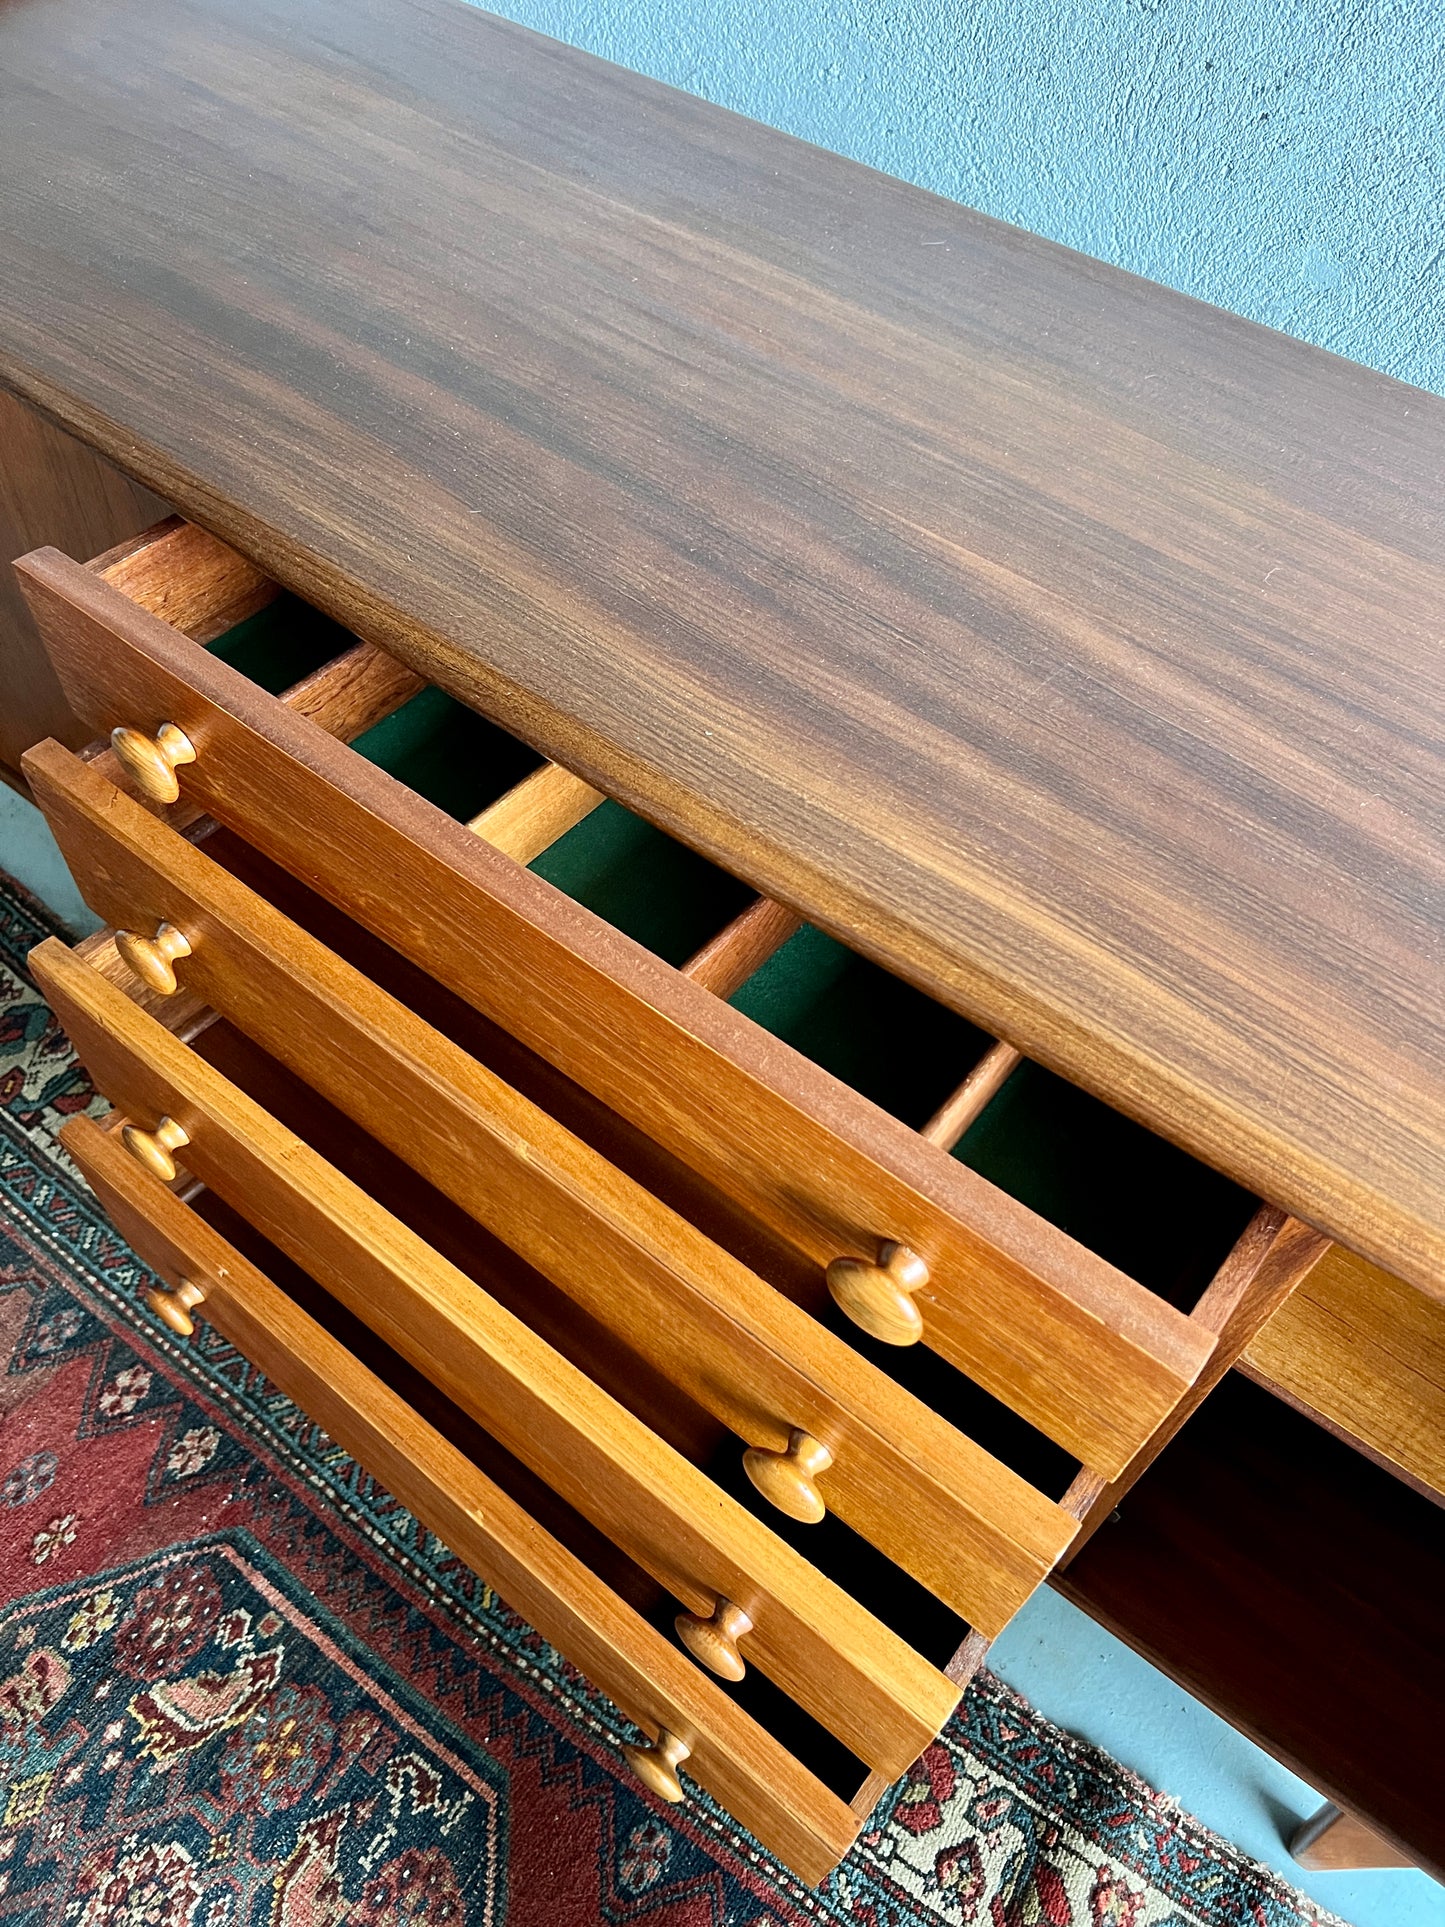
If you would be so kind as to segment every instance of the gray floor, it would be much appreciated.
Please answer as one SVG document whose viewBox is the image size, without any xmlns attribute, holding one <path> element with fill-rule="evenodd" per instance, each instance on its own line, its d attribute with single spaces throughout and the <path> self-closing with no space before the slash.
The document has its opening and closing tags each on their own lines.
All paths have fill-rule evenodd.
<svg viewBox="0 0 1445 1927">
<path fill-rule="evenodd" d="M 1284 1844 L 1295 1827 L 1322 1803 L 1318 1795 L 1058 1595 L 1044 1588 L 995 1643 L 990 1661 L 995 1671 L 1058 1725 L 1100 1746 L 1154 1787 L 1172 1795 L 1207 1825 L 1295 1883 L 1320 1904 L 1356 1927 L 1445 1927 L 1445 1889 L 1417 1872 L 1308 1874 L 1290 1859 Z M 84 906 L 38 811 L 0 784 L 0 866 L 46 902 L 76 936 L 89 932 L 98 922 Z"/>
</svg>

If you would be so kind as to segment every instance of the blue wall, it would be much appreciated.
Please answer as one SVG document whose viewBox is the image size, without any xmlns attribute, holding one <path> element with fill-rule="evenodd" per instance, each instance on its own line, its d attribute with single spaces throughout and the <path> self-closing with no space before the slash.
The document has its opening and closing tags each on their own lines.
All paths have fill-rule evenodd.
<svg viewBox="0 0 1445 1927">
<path fill-rule="evenodd" d="M 491 0 L 497 12 L 1035 231 L 1445 394 L 1445 0 L 968 0 Z"/>
</svg>

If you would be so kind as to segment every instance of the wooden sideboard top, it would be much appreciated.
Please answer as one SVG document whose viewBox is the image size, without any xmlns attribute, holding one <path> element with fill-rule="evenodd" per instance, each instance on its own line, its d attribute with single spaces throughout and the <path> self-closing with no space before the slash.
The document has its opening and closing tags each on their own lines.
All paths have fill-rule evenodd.
<svg viewBox="0 0 1445 1927">
<path fill-rule="evenodd" d="M 669 828 L 1022 1046 L 1401 1275 L 1445 1296 L 1445 541 L 1445 402 L 1161 289 L 447 0 L 5 0 L 0 17 L 0 378 L 311 598 Z"/>
</svg>

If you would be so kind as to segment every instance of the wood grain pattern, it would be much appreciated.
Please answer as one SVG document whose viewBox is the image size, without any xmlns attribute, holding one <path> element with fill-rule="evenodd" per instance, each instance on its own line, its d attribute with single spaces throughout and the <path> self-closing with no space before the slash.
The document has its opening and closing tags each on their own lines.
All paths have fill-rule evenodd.
<svg viewBox="0 0 1445 1927">
<path fill-rule="evenodd" d="M 29 752 L 23 768 L 91 908 L 115 924 L 183 926 L 189 950 L 180 965 L 187 984 L 491 1230 L 751 1446 L 781 1454 L 800 1428 L 828 1445 L 824 1503 L 985 1633 L 997 1633 L 1052 1567 L 1075 1533 L 1073 1519 L 518 1093 L 57 744 Z"/>
<path fill-rule="evenodd" d="M 101 929 L 75 945 L 76 954 L 181 1039 L 187 1042 L 214 1017 L 203 998 L 181 987 L 171 996 L 157 995 L 138 982 L 119 954 L 113 929 Z"/>
<path fill-rule="evenodd" d="M 86 564 L 114 587 L 197 642 L 205 644 L 268 605 L 279 593 L 277 585 L 251 562 L 195 524 L 172 517 Z"/>
<path fill-rule="evenodd" d="M 786 1751 L 452 1444 L 203 1220 L 145 1174 L 93 1120 L 78 1117 L 62 1130 L 62 1141 L 120 1230 L 149 1266 L 175 1286 L 184 1277 L 207 1283 L 203 1319 L 216 1325 L 269 1379 L 614 1701 L 626 1717 L 654 1732 L 664 1726 L 684 1737 L 690 1749 L 686 1777 L 697 1780 L 804 1879 L 816 1883 L 846 1851 L 862 1822 Z"/>
<path fill-rule="evenodd" d="M 1319 1264 L 1300 1289 L 1253 1338 L 1241 1362 L 1241 1370 L 1423 1490 L 1445 1499 L 1445 1308 L 1338 1247 Z"/>
<path fill-rule="evenodd" d="M 42 543 L 55 543 L 83 557 L 152 522 L 164 507 L 149 491 L 132 482 L 93 449 L 62 430 L 0 385 L 0 690 L 0 778 L 18 785 L 20 754 L 34 742 L 50 735 L 77 747 L 85 741 L 85 729 L 70 712 L 9 564 L 22 553 Z"/>
<path fill-rule="evenodd" d="M 372 645 L 361 642 L 286 690 L 279 700 L 343 742 L 349 742 L 392 713 L 425 686 L 416 673 Z"/>
<path fill-rule="evenodd" d="M 708 1613 L 719 1595 L 742 1603 L 753 1620 L 749 1659 L 872 1766 L 900 1773 L 937 1732 L 958 1696 L 940 1673 L 471 1281 L 53 938 L 30 953 L 33 973 L 99 1086 L 130 1115 L 148 1124 L 164 1113 L 188 1133 L 185 1167 L 244 1215 L 658 1579 L 690 1610 Z"/>
<path fill-rule="evenodd" d="M 224 821 L 646 1131 L 818 1261 L 875 1254 L 882 1240 L 903 1241 L 929 1264 L 925 1340 L 1092 1467 L 1112 1477 L 1168 1411 L 1207 1358 L 1211 1341 L 1172 1308 L 546 884 L 65 558 L 38 552 L 19 567 L 71 700 L 98 731 L 135 716 L 178 721 L 204 752 L 184 769 L 184 800 Z"/>
<path fill-rule="evenodd" d="M 234 549 L 195 525 L 171 516 L 86 562 L 86 567 L 136 603 L 194 641 L 206 644 L 276 600 L 279 586 Z M 285 690 L 280 699 L 343 741 L 349 741 L 387 716 L 425 686 L 422 677 L 371 645 L 360 642 Z"/>
<path fill-rule="evenodd" d="M 1445 721 L 1439 629 L 1445 402 L 1093 262 L 451 1 L 116 0 L 99 25 L 81 0 L 0 13 L 0 376 L 291 586 L 584 777 L 1019 1046 L 1410 1281 L 1445 1290 L 1445 1018 L 1439 993 Z"/>
</svg>

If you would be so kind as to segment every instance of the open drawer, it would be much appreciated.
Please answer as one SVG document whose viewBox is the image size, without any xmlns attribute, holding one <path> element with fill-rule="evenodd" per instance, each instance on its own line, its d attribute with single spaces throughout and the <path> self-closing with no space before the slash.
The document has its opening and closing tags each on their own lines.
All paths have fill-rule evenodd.
<svg viewBox="0 0 1445 1927">
<path fill-rule="evenodd" d="M 61 1139 L 131 1245 L 170 1288 L 165 1309 L 183 1328 L 197 1307 L 281 1389 L 598 1686 L 645 1736 L 617 1734 L 625 1755 L 649 1790 L 670 1801 L 685 1797 L 689 1779 L 705 1788 L 804 1880 L 819 1881 L 849 1849 L 880 1787 L 860 1772 L 850 1801 L 795 1755 L 796 1733 L 783 1742 L 681 1653 L 647 1617 L 647 1579 L 564 1505 L 551 1506 L 548 1528 L 535 1517 L 545 1503 L 518 1462 L 502 1452 L 453 1405 L 295 1268 L 205 1194 L 188 1205 L 126 1153 L 118 1137 L 85 1118 L 67 1125 Z M 249 1258 L 206 1217 L 218 1217 L 254 1254 Z"/>
<path fill-rule="evenodd" d="M 132 788 L 222 821 L 651 1136 L 805 1256 L 867 1332 L 902 1344 L 920 1338 L 1106 1481 L 1120 1475 L 1202 1371 L 1214 1341 L 1178 1307 L 973 1168 L 969 1124 L 1017 1058 L 943 1010 L 697 858 L 390 661 L 304 610 L 291 654 L 275 646 L 276 591 L 229 550 L 186 525 L 166 527 L 90 569 L 45 550 L 17 566 L 71 706 L 98 732 L 114 732 Z M 1249 1217 L 1252 1200 L 1215 1179 L 1199 1195 L 1221 1222 L 1199 1238 L 1201 1287 Z M 837 1075 L 820 1030 L 843 1042 Z M 890 1047 L 888 1027 L 905 1022 L 913 1034 Z M 1142 1179 L 1135 1219 L 1153 1212 Z M 880 1029 L 865 1022 L 869 998 L 879 1003 Z"/>
<path fill-rule="evenodd" d="M 769 902 L 290 597 L 198 529 L 170 524 L 88 568 L 42 554 L 22 569 L 76 708 L 113 738 L 81 760 L 50 743 L 25 765 L 87 900 L 118 929 L 79 956 L 44 945 L 35 970 L 102 1089 L 135 1120 L 122 1139 L 161 1182 L 179 1162 L 234 1219 L 228 1234 L 306 1302 L 354 1356 L 377 1344 L 411 1374 L 413 1407 L 438 1398 L 515 1471 L 507 1487 L 549 1531 L 556 1510 L 646 1591 L 643 1618 L 677 1635 L 854 1812 L 936 1733 L 991 1635 L 1088 1532 L 1328 1244 Z"/>
<path fill-rule="evenodd" d="M 772 1530 L 755 1509 L 723 1490 L 680 1450 L 486 1288 L 485 1282 L 437 1250 L 422 1227 L 400 1217 L 252 1095 L 136 1005 L 86 961 L 52 938 L 31 954 L 34 974 L 100 1089 L 139 1124 L 125 1127 L 125 1148 L 165 1182 L 175 1175 L 177 1161 L 240 1213 L 667 1589 L 703 1635 L 733 1651 L 745 1636 L 746 1664 L 761 1671 L 864 1762 L 893 1778 L 936 1734 L 957 1699 L 957 1689 L 901 1637 Z M 731 1606 L 747 1614 L 742 1634 L 733 1635 Z"/>
<path fill-rule="evenodd" d="M 987 1636 L 995 1635 L 1058 1561 L 1079 1528 L 1077 1520 L 638 1182 L 374 980 L 68 752 L 46 743 L 26 758 L 31 784 L 92 907 L 120 928 L 122 953 L 161 995 L 184 983 L 510 1247 L 743 1442 L 746 1471 L 763 1495 L 788 1516 L 815 1523 L 829 1507 Z"/>
</svg>

